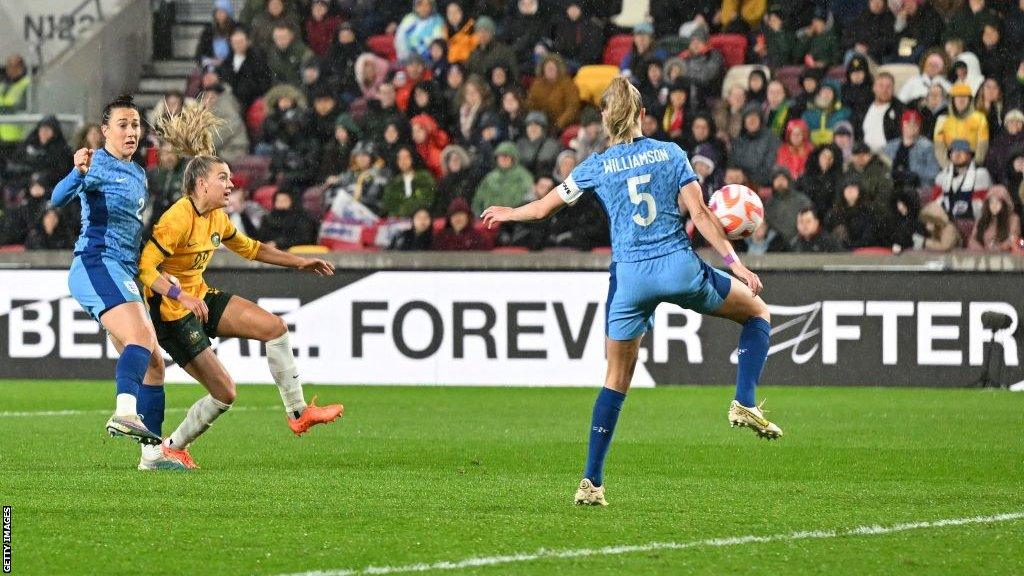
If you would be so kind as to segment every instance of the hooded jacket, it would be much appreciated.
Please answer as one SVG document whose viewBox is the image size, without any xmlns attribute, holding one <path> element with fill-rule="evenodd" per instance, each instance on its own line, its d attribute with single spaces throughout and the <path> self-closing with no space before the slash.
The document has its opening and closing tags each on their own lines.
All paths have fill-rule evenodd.
<svg viewBox="0 0 1024 576">
<path fill-rule="evenodd" d="M 768 185 L 779 145 L 779 141 L 772 132 L 763 126 L 753 133 L 748 132 L 744 126 L 739 136 L 733 140 L 731 160 L 744 169 L 750 179 L 759 185 Z M 743 116 L 756 115 L 760 118 L 760 111 L 756 105 L 749 105 L 744 109 Z"/>
<path fill-rule="evenodd" d="M 464 198 L 454 198 L 448 208 L 445 226 L 436 236 L 433 241 L 433 249 L 439 251 L 452 251 L 485 250 L 490 248 L 488 241 L 475 227 L 475 215 Z M 452 217 L 459 213 L 465 213 L 468 218 L 468 223 L 465 228 L 457 233 L 452 225 Z"/>
<path fill-rule="evenodd" d="M 434 204 L 431 210 L 432 215 L 436 217 L 444 216 L 452 201 L 457 198 L 462 198 L 471 203 L 476 189 L 482 176 L 478 165 L 473 164 L 467 151 L 459 145 L 449 145 L 441 153 L 441 160 L 442 177 L 438 183 L 437 192 Z M 462 168 L 457 172 L 450 172 L 448 166 L 451 156 L 459 156 Z"/>
<path fill-rule="evenodd" d="M 797 181 L 797 188 L 810 199 L 820 220 L 824 221 L 835 202 L 838 185 L 842 179 L 842 153 L 835 144 L 818 145 L 807 159 L 803 176 Z M 819 156 L 825 148 L 832 150 L 834 160 L 828 171 L 822 173 L 819 162 Z"/>
<path fill-rule="evenodd" d="M 394 175 L 386 185 L 381 206 L 382 215 L 408 218 L 421 208 L 431 209 L 436 193 L 436 184 L 429 171 L 414 166 L 412 172 L 407 175 L 400 172 Z"/>
<path fill-rule="evenodd" d="M 26 177 L 34 173 L 42 174 L 45 187 L 51 187 L 72 169 L 72 152 L 66 140 L 61 127 L 55 116 L 50 115 L 43 118 L 15 151 L 13 161 L 7 167 L 7 171 Z M 44 145 L 40 140 L 39 132 L 44 126 L 50 128 L 53 135 Z"/>
<path fill-rule="evenodd" d="M 420 114 L 411 118 L 410 124 L 414 126 L 418 125 L 428 133 L 425 142 L 415 144 L 417 151 L 427 167 L 435 178 L 441 178 L 442 172 L 441 153 L 449 143 L 450 139 L 447 133 L 439 127 L 437 123 L 430 115 Z"/>
<path fill-rule="evenodd" d="M 832 104 L 826 109 L 819 108 L 815 101 L 810 102 L 802 117 L 811 131 L 811 140 L 814 145 L 829 143 L 835 138 L 833 132 L 839 122 L 850 120 L 851 110 L 842 106 L 839 92 L 834 90 L 836 97 Z"/>
<path fill-rule="evenodd" d="M 510 168 L 506 169 L 497 166 L 486 175 L 478 187 L 474 196 L 472 204 L 473 212 L 477 214 L 481 213 L 488 207 L 494 205 L 516 207 L 525 203 L 533 187 L 533 177 L 528 170 L 519 164 L 519 156 L 516 146 L 509 142 L 503 142 L 495 150 L 495 156 L 506 155 L 513 157 L 514 163 Z"/>
<path fill-rule="evenodd" d="M 925 205 L 921 210 L 920 219 L 925 224 L 932 224 L 933 228 L 924 242 L 923 247 L 928 250 L 947 252 L 961 246 L 961 238 L 957 226 L 953 225 L 943 207 L 938 202 L 932 202 Z"/>
<path fill-rule="evenodd" d="M 936 176 L 932 199 L 940 204 L 952 219 L 963 220 L 972 220 L 980 216 L 984 200 L 992 184 L 990 175 L 986 169 L 979 166 L 973 161 L 961 170 L 957 170 L 951 163 Z"/>
<path fill-rule="evenodd" d="M 808 125 L 801 119 L 789 120 L 786 126 L 784 139 L 778 150 L 775 161 L 777 165 L 787 168 L 793 178 L 798 178 L 803 175 L 807 160 L 814 148 L 810 141 Z M 802 130 L 804 135 L 803 145 L 793 146 L 790 142 L 791 133 L 797 129 Z"/>
<path fill-rule="evenodd" d="M 370 52 L 365 52 L 356 58 L 354 65 L 354 77 L 359 90 L 363 97 L 369 99 L 376 99 L 378 96 L 378 88 L 384 81 L 387 76 L 390 64 L 387 60 L 376 55 Z M 373 62 L 376 72 L 375 78 L 368 78 L 364 70 L 367 61 Z"/>
<path fill-rule="evenodd" d="M 989 146 L 989 131 L 988 122 L 985 114 L 975 109 L 972 99 L 966 109 L 959 113 L 955 111 L 955 98 L 950 96 L 947 113 L 937 119 L 933 140 L 935 155 L 941 167 L 949 166 L 948 146 L 955 140 L 962 139 L 967 141 L 975 154 L 975 161 L 984 164 Z"/>
<path fill-rule="evenodd" d="M 919 136 L 910 147 L 908 151 L 908 167 L 910 172 L 918 177 L 918 188 L 930 186 L 941 169 L 936 160 L 932 142 L 923 136 Z M 884 152 L 893 164 L 903 143 L 902 137 L 898 137 L 887 142 Z M 894 180 L 899 179 L 894 165 L 893 175 Z"/>
<path fill-rule="evenodd" d="M 410 54 L 415 53 L 427 57 L 429 45 L 433 40 L 445 38 L 445 22 L 443 17 L 436 12 L 432 12 L 426 18 L 422 18 L 412 9 L 401 21 L 395 32 L 394 38 L 397 60 L 404 61 Z M 391 0 L 397 2 L 402 0 Z M 411 8 L 411 3 L 407 3 Z"/>
<path fill-rule="evenodd" d="M 895 187 L 890 175 L 890 168 L 877 154 L 872 154 L 870 159 L 862 170 L 858 169 L 852 161 L 847 166 L 844 184 L 855 181 L 861 185 L 861 202 L 871 204 L 882 213 L 890 200 Z"/>
</svg>

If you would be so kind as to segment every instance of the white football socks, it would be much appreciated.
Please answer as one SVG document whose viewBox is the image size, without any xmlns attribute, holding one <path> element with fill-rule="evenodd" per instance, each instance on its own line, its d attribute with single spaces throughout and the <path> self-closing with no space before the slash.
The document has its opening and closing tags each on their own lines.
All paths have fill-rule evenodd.
<svg viewBox="0 0 1024 576">
<path fill-rule="evenodd" d="M 289 333 L 285 332 L 282 336 L 266 342 L 267 360 L 273 378 L 278 387 L 283 403 L 289 415 L 300 414 L 307 406 L 304 397 L 301 378 L 298 371 L 289 338 Z"/>
<path fill-rule="evenodd" d="M 207 394 L 194 403 L 189 409 L 184 420 L 170 436 L 170 445 L 175 448 L 181 450 L 185 449 L 211 426 L 219 416 L 230 409 L 231 405 L 219 401 Z"/>
<path fill-rule="evenodd" d="M 133 395 L 125 393 L 116 394 L 116 400 L 115 415 L 120 416 L 135 416 L 138 414 L 137 409 L 137 398 Z"/>
</svg>

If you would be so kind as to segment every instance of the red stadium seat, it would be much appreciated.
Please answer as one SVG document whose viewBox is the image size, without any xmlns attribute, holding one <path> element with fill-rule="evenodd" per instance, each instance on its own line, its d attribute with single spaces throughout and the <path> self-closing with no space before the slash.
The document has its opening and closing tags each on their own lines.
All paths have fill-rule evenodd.
<svg viewBox="0 0 1024 576">
<path fill-rule="evenodd" d="M 529 251 L 527 248 L 519 246 L 501 246 L 493 249 L 492 252 L 502 254 L 519 254 L 528 253 Z"/>
<path fill-rule="evenodd" d="M 801 90 L 800 81 L 800 77 L 804 69 L 802 66 L 783 66 L 785 67 L 776 68 L 774 72 L 774 79 L 779 81 L 785 86 L 787 93 L 791 96 L 798 94 Z"/>
<path fill-rule="evenodd" d="M 391 62 L 395 62 L 397 58 L 394 41 L 394 36 L 389 34 L 381 34 L 367 38 L 366 45 L 368 49 L 379 56 L 385 58 Z"/>
<path fill-rule="evenodd" d="M 486 249 L 490 250 L 494 247 L 500 230 L 500 225 L 495 226 L 492 228 L 487 228 L 482 221 L 476 221 L 474 225 L 475 230 L 483 236 L 487 242 Z"/>
<path fill-rule="evenodd" d="M 610 246 L 601 246 L 593 248 L 591 252 L 594 254 L 611 254 L 612 250 Z"/>
<path fill-rule="evenodd" d="M 272 185 L 265 185 L 257 189 L 252 195 L 252 200 L 259 204 L 269 211 L 273 209 L 273 198 L 279 187 Z"/>
<path fill-rule="evenodd" d="M 746 52 L 748 43 L 746 37 L 740 34 L 716 34 L 710 36 L 709 41 L 710 47 L 722 53 L 724 62 L 726 68 L 745 63 Z"/>
<path fill-rule="evenodd" d="M 0 253 L 20 253 L 25 251 L 25 246 L 21 245 L 2 245 L 0 248 Z"/>
<path fill-rule="evenodd" d="M 245 120 L 249 133 L 250 137 L 256 136 L 260 133 L 263 122 L 267 114 L 265 101 L 261 98 L 254 100 L 247 110 Z"/>
<path fill-rule="evenodd" d="M 853 254 L 864 255 L 892 255 L 893 253 L 892 248 L 882 247 L 863 247 L 861 248 L 857 248 L 853 250 Z"/>
<path fill-rule="evenodd" d="M 632 45 L 633 39 L 631 34 L 618 34 L 610 37 L 605 46 L 603 56 L 603 64 L 619 66 L 624 58 L 632 49 Z"/>
<path fill-rule="evenodd" d="M 245 179 L 244 185 L 236 182 L 236 186 L 241 188 L 252 189 L 262 185 L 266 182 L 269 176 L 269 168 L 270 160 L 267 156 L 251 155 L 246 155 L 233 162 L 231 167 L 233 175 Z"/>
<path fill-rule="evenodd" d="M 446 218 L 442 217 L 438 217 L 433 220 L 433 232 L 435 235 L 441 232 L 444 228 L 446 224 Z"/>
</svg>

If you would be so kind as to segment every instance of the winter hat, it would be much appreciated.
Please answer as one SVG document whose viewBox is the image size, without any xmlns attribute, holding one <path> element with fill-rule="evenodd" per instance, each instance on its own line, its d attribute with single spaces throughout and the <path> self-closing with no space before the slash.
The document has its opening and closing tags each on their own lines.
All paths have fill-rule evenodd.
<svg viewBox="0 0 1024 576">
<path fill-rule="evenodd" d="M 923 124 L 923 116 L 917 110 L 913 109 L 906 109 L 903 113 L 901 117 L 901 125 L 912 121 L 919 125 Z"/>
<path fill-rule="evenodd" d="M 476 20 L 475 25 L 475 30 L 487 30 L 493 35 L 496 31 L 496 25 L 493 19 L 487 16 L 483 16 Z"/>
<path fill-rule="evenodd" d="M 1019 109 L 1013 109 L 1006 113 L 1004 120 L 1004 124 L 1012 121 L 1016 121 L 1024 123 L 1024 113 Z"/>
<path fill-rule="evenodd" d="M 365 154 L 371 157 L 376 157 L 375 148 L 373 144 L 370 140 L 364 140 L 359 142 L 353 147 L 352 154 L 354 156 L 360 154 Z"/>
<path fill-rule="evenodd" d="M 528 125 L 532 123 L 537 124 L 546 129 L 548 125 L 547 117 L 545 113 L 540 111 L 532 111 L 527 114 L 525 121 L 526 125 Z"/>
<path fill-rule="evenodd" d="M 862 142 L 857 142 L 852 149 L 852 155 L 867 154 L 871 154 L 871 148 L 866 143 Z"/>
<path fill-rule="evenodd" d="M 222 10 L 226 12 L 229 16 L 234 17 L 234 9 L 233 4 L 231 0 L 216 0 L 214 6 L 214 10 Z"/>
<path fill-rule="evenodd" d="M 833 135 L 840 135 L 851 136 L 853 135 L 852 124 L 848 121 L 844 120 L 836 124 L 836 126 L 833 131 Z"/>
<path fill-rule="evenodd" d="M 449 205 L 447 211 L 447 216 L 450 217 L 458 213 L 467 213 L 472 219 L 473 214 L 467 201 L 461 197 L 455 197 Z"/>
<path fill-rule="evenodd" d="M 642 22 L 633 27 L 633 33 L 636 35 L 640 34 L 653 35 L 654 31 L 653 27 L 650 23 Z"/>
<path fill-rule="evenodd" d="M 973 95 L 971 88 L 968 84 L 962 83 L 956 83 L 951 87 L 949 94 L 950 97 L 956 97 L 961 96 L 972 97 Z"/>
<path fill-rule="evenodd" d="M 970 153 L 973 155 L 974 151 L 972 150 L 968 141 L 963 139 L 957 139 L 953 140 L 948 149 L 949 154 L 958 151 L 962 151 Z"/>
</svg>

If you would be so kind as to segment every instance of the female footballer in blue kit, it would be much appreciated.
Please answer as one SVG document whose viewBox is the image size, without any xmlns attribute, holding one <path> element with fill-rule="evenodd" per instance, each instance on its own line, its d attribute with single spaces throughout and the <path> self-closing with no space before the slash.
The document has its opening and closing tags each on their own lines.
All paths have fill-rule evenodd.
<svg viewBox="0 0 1024 576">
<path fill-rule="evenodd" d="M 586 158 L 552 194 L 518 208 L 490 207 L 482 215 L 485 225 L 511 221 L 542 220 L 564 207 L 575 203 L 585 191 L 597 194 L 611 222 L 613 251 L 609 292 L 606 307 L 606 353 L 608 361 L 605 384 L 594 404 L 586 468 L 575 497 L 576 504 L 606 505 L 602 475 L 604 460 L 637 362 L 639 346 L 658 304 L 665 301 L 705 314 L 726 318 L 741 324 L 736 394 L 727 414 L 730 424 L 752 428 L 760 437 L 779 438 L 783 431 L 764 417 L 755 399 L 756 388 L 769 348 L 770 322 L 767 307 L 760 296 L 762 281 L 739 261 L 721 226 L 703 200 L 702 190 L 684 152 L 678 145 L 642 137 L 640 127 L 645 113 L 638 90 L 623 78 L 616 78 L 604 94 L 601 119 L 610 137 L 608 150 Z M 717 250 L 740 283 L 706 264 L 694 253 L 683 227 L 680 206 L 686 207 L 700 233 Z"/>
<path fill-rule="evenodd" d="M 74 257 L 69 274 L 70 293 L 86 311 L 103 326 L 120 352 L 115 371 L 116 389 L 116 410 L 105 426 L 111 435 L 129 437 L 143 444 L 158 445 L 162 439 L 146 428 L 138 414 L 137 399 L 149 366 L 162 379 L 163 362 L 159 354 L 153 354 L 157 346 L 156 335 L 135 280 L 141 245 L 142 215 L 148 196 L 145 171 L 131 160 L 137 149 L 141 135 L 141 117 L 130 96 L 121 96 L 104 107 L 101 129 L 106 142 L 100 150 L 82 148 L 74 153 L 74 169 L 54 187 L 52 205 L 63 206 L 78 198 L 81 202 L 81 233 L 74 247 Z"/>
</svg>

